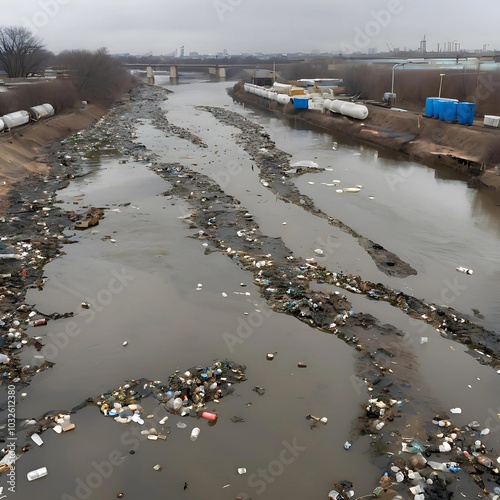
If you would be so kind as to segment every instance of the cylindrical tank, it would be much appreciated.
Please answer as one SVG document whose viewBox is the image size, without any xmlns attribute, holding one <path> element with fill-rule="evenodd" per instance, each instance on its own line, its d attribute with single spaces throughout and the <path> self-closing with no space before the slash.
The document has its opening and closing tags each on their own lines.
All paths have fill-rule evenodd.
<svg viewBox="0 0 500 500">
<path fill-rule="evenodd" d="M 456 121 L 457 119 L 457 102 L 451 101 L 445 101 L 442 106 L 443 113 L 443 117 L 444 121 L 452 123 Z"/>
<path fill-rule="evenodd" d="M 452 122 L 456 121 L 457 112 L 456 107 L 458 100 L 454 99 L 445 98 L 441 99 L 439 113 L 439 119 L 448 122 Z"/>
<path fill-rule="evenodd" d="M 332 100 L 327 98 L 327 99 L 324 100 L 323 105 L 323 109 L 325 110 L 329 110 L 329 107 L 332 101 Z"/>
<path fill-rule="evenodd" d="M 19 126 L 23 125 L 29 122 L 30 116 L 28 111 L 23 110 L 7 114 L 2 117 L 3 123 L 4 121 L 5 128 L 10 129 Z"/>
<path fill-rule="evenodd" d="M 468 102 L 457 102 L 457 119 L 459 124 L 464 125 L 472 125 L 474 119 L 476 108 L 476 104 Z"/>
<path fill-rule="evenodd" d="M 277 99 L 277 93 L 272 91 L 269 92 L 270 96 L 270 99 L 276 101 Z"/>
<path fill-rule="evenodd" d="M 44 103 L 43 106 L 47 109 L 48 113 L 48 116 L 54 116 L 55 112 L 55 111 L 54 107 L 50 104 L 48 103 Z"/>
<path fill-rule="evenodd" d="M 244 83 L 244 91 L 249 92 L 250 92 L 250 84 L 246 83 Z"/>
<path fill-rule="evenodd" d="M 289 103 L 290 102 L 290 98 L 288 95 L 284 94 L 279 94 L 277 99 L 278 103 L 285 105 Z"/>
<path fill-rule="evenodd" d="M 48 104 L 44 104 L 40 105 L 29 108 L 29 113 L 32 119 L 36 121 L 45 118 L 49 117 L 54 115 L 54 109 L 52 105 Z"/>
<path fill-rule="evenodd" d="M 434 102 L 440 98 L 434 97 L 429 97 L 427 98 L 426 99 L 426 117 L 434 117 Z"/>
<path fill-rule="evenodd" d="M 332 101 L 331 102 L 329 108 L 333 113 L 341 113 L 341 108 L 345 101 L 344 101 L 336 99 Z"/>
<path fill-rule="evenodd" d="M 5 125 L 2 119 L 0 117 L 0 131 L 4 131 L 3 130 L 5 127 Z"/>
<path fill-rule="evenodd" d="M 357 104 L 350 102 L 344 102 L 341 107 L 341 114 L 347 116 L 357 119 L 366 119 L 368 115 L 368 109 L 366 106 Z"/>
<path fill-rule="evenodd" d="M 288 84 L 284 84 L 276 82 L 273 83 L 273 88 L 277 90 L 282 92 L 289 93 L 289 92 L 292 87 L 292 85 Z"/>
<path fill-rule="evenodd" d="M 441 107 L 443 100 L 444 99 L 438 98 L 434 100 L 433 105 L 433 118 L 435 118 L 439 119 Z"/>
</svg>

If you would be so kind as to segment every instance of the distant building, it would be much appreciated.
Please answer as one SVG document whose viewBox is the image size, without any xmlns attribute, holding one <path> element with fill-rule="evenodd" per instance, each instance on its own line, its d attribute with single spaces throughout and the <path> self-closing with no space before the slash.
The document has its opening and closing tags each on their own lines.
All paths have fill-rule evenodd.
<svg viewBox="0 0 500 500">
<path fill-rule="evenodd" d="M 250 83 L 261 86 L 272 86 L 274 82 L 277 79 L 278 73 L 275 74 L 272 70 L 260 69 L 244 69 L 245 77 L 245 81 L 250 81 Z"/>
<path fill-rule="evenodd" d="M 368 54 L 376 54 L 378 51 L 376 47 L 372 47 L 374 48 L 368 48 Z"/>
</svg>

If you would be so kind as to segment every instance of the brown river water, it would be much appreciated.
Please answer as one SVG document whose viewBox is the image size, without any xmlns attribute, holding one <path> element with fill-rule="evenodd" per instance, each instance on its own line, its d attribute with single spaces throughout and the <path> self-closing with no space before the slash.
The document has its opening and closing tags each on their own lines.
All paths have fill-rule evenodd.
<svg viewBox="0 0 500 500">
<path fill-rule="evenodd" d="M 30 290 L 26 302 L 45 312 L 78 311 L 74 318 L 55 321 L 46 357 L 56 366 L 36 376 L 17 408 L 18 419 L 36 418 L 51 410 L 66 410 L 137 377 L 165 381 L 172 372 L 226 358 L 247 366 L 247 381 L 237 384 L 235 393 L 208 407 L 220 415 L 216 426 L 172 415 L 162 429 L 169 432 L 167 441 L 151 441 L 89 407 L 71 416 L 76 430 L 60 435 L 49 430 L 43 434 L 44 445 L 25 454 L 16 464 L 17 486 L 7 498 L 66 499 L 113 499 L 121 491 L 126 499 L 257 499 L 325 499 L 336 480 L 351 480 L 357 496 L 370 494 L 383 472 L 370 461 L 370 437 L 356 438 L 349 452 L 342 448 L 368 394 L 354 380 L 355 351 L 333 335 L 312 329 L 294 318 L 272 312 L 260 296 L 251 276 L 218 251 L 204 256 L 204 247 L 181 217 L 190 211 L 187 201 L 162 196 L 169 184 L 138 162 L 119 163 L 119 158 L 103 155 L 92 163 L 93 174 L 75 180 L 56 196 L 69 211 L 75 202 L 107 208 L 105 217 L 94 230 L 74 234 L 79 243 L 65 247 L 65 255 L 45 267 L 46 282 L 42 291 Z M 167 137 L 145 120 L 137 127 L 137 140 L 168 161 L 181 163 L 213 178 L 251 212 L 265 235 L 281 238 L 296 256 L 314 257 L 314 249 L 329 241 L 331 245 L 320 263 L 332 270 L 343 270 L 471 315 L 474 307 L 485 317 L 475 321 L 494 331 L 500 321 L 500 197 L 492 191 L 469 188 L 464 179 L 452 172 L 409 163 L 370 147 L 347 143 L 298 125 L 290 126 L 276 117 L 244 108 L 226 95 L 230 82 L 212 83 L 194 79 L 169 88 L 174 91 L 163 105 L 169 121 L 200 136 L 209 148 L 199 148 L 181 138 Z M 430 404 L 444 409 L 463 408 L 453 421 L 461 426 L 475 419 L 492 430 L 486 444 L 500 452 L 500 375 L 469 357 L 464 346 L 442 338 L 432 327 L 411 321 L 401 310 L 342 290 L 358 312 L 365 312 L 408 333 L 405 344 L 417 357 L 419 374 L 413 390 L 426 392 Z M 417 275 L 402 279 L 383 275 L 355 239 L 299 207 L 280 200 L 262 185 L 249 157 L 231 136 L 239 131 L 220 123 L 209 113 L 193 108 L 197 105 L 219 106 L 236 111 L 266 127 L 277 147 L 293 155 L 291 161 L 314 161 L 328 170 L 296 178 L 296 185 L 324 212 L 339 219 L 367 237 L 393 251 L 417 270 Z M 150 397 L 142 403 L 149 413 L 157 412 L 156 424 L 166 414 Z M 28 483 L 26 472 L 45 466 L 49 472 L 45 478 Z M 329 424 L 311 429 L 305 415 L 327 416 Z M 224 333 L 242 334 L 242 342 L 230 346 Z M 360 193 L 337 193 L 336 188 L 363 185 Z M 202 429 L 195 443 L 188 436 L 195 425 Z M 475 270 L 471 276 L 456 273 L 457 265 Z M 63 334 L 69 322 L 76 326 L 72 337 Z M 461 498 L 478 498 L 476 492 L 462 492 Z M 80 308 L 82 300 L 95 304 L 87 311 Z M 266 389 L 263 397 L 252 391 L 256 385 Z M 232 416 L 244 417 L 245 423 L 230 422 Z M 265 359 L 268 352 L 278 353 L 272 362 Z M 241 166 L 228 174 L 228 164 Z M 188 425 L 184 430 L 175 425 L 181 420 Z M 297 368 L 297 361 L 308 363 L 305 369 Z M 340 179 L 339 186 L 326 186 Z"/>
</svg>

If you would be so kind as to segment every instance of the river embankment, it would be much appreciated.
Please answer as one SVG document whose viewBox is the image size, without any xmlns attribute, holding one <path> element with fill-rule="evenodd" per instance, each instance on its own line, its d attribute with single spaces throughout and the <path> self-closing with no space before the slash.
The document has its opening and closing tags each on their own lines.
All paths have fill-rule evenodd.
<svg viewBox="0 0 500 500">
<path fill-rule="evenodd" d="M 35 123 L 31 123 L 0 135 L 0 211 L 8 207 L 7 194 L 15 182 L 20 182 L 28 176 L 47 175 L 49 167 L 43 161 L 44 154 L 42 148 L 87 127 L 106 112 L 106 108 L 96 105 L 90 105 L 74 112 L 61 114 Z"/>
<path fill-rule="evenodd" d="M 358 120 L 338 114 L 310 109 L 295 109 L 292 102 L 285 105 L 244 91 L 241 81 L 232 88 L 233 97 L 243 103 L 272 112 L 290 121 L 298 120 L 324 131 L 400 153 L 413 161 L 431 166 L 435 165 L 446 166 L 471 175 L 471 179 L 494 188 L 500 188 L 500 176 L 496 175 L 494 166 L 500 163 L 500 150 L 499 146 L 500 130 L 483 126 L 478 118 L 471 127 L 425 117 L 425 112 L 410 111 L 397 108 L 392 109 L 368 104 L 369 114 L 365 120 Z"/>
</svg>

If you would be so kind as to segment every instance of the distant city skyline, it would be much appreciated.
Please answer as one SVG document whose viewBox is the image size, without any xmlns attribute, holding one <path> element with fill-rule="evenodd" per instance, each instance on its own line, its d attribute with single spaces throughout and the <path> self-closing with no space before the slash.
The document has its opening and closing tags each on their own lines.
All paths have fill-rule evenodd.
<svg viewBox="0 0 500 500">
<path fill-rule="evenodd" d="M 306 3 L 280 0 L 269 2 L 262 0 L 199 0 L 159 2 L 155 0 L 128 0 L 99 2 L 95 0 L 25 0 L 5 5 L 0 25 L 24 25 L 44 41 L 47 49 L 57 53 L 66 49 L 96 49 L 104 46 L 112 53 L 128 53 L 137 55 L 150 53 L 154 55 L 178 53 L 183 46 L 184 53 L 217 54 L 226 50 L 228 54 L 255 53 L 340 53 L 368 52 L 368 48 L 383 53 L 393 49 L 418 49 L 424 40 L 428 51 L 436 51 L 449 44 L 462 50 L 500 50 L 500 33 L 494 13 L 498 11 L 498 1 L 442 0 L 438 2 L 405 0 L 358 0 L 355 4 L 338 0 L 310 0 Z"/>
</svg>

